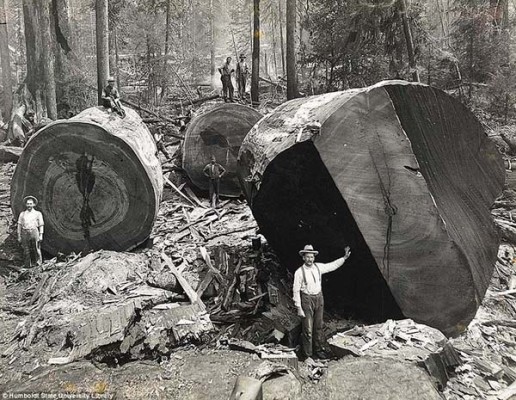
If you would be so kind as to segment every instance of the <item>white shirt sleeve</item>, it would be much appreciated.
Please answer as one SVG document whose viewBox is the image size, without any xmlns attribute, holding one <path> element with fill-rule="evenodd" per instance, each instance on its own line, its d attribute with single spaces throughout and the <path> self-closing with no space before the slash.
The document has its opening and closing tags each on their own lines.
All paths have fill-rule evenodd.
<svg viewBox="0 0 516 400">
<path fill-rule="evenodd" d="M 345 263 L 346 259 L 345 257 L 342 257 L 337 259 L 332 262 L 323 264 L 324 263 L 317 263 L 317 267 L 318 266 L 321 273 L 322 274 L 323 274 L 334 271 L 339 268 Z"/>
<path fill-rule="evenodd" d="M 295 273 L 294 275 L 293 292 L 293 297 L 294 303 L 297 308 L 301 307 L 301 301 L 300 294 L 302 279 L 302 273 L 301 268 L 298 268 Z"/>
</svg>

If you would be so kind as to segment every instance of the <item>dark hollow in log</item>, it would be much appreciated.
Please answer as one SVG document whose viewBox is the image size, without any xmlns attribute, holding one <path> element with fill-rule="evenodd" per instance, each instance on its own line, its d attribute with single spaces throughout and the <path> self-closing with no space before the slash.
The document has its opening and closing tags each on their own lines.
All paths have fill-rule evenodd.
<svg viewBox="0 0 516 400">
<path fill-rule="evenodd" d="M 208 182 L 203 172 L 204 167 L 210 162 L 212 154 L 227 171 L 220 183 L 220 195 L 238 197 L 242 193 L 236 173 L 236 162 L 241 143 L 246 135 L 253 126 L 262 116 L 259 112 L 249 107 L 232 103 L 228 103 L 216 107 L 207 112 L 192 119 L 185 134 L 183 153 L 183 166 L 193 184 L 203 190 L 208 190 Z"/>
<path fill-rule="evenodd" d="M 472 113 L 451 96 L 431 87 L 399 81 L 387 81 L 371 87 L 293 100 L 282 105 L 253 128 L 242 144 L 238 162 L 238 173 L 246 196 L 261 230 L 288 268 L 294 270 L 303 263 L 297 251 L 310 242 L 321 252 L 317 260 L 324 262 L 342 256 L 346 244 L 352 247 L 352 255 L 344 267 L 323 278 L 327 303 L 335 310 L 370 320 L 383 320 L 403 315 L 452 335 L 462 331 L 473 317 L 488 287 L 498 249 L 498 238 L 489 210 L 504 184 L 504 167 L 499 154 Z"/>
<path fill-rule="evenodd" d="M 45 232 L 42 248 L 51 254 L 103 249 L 121 251 L 130 250 L 145 241 L 150 234 L 159 206 L 163 185 L 161 165 L 157 157 L 157 148 L 152 136 L 136 112 L 126 108 L 126 116 L 123 120 L 115 113 L 108 113 L 103 107 L 95 107 L 84 111 L 72 119 L 57 121 L 40 130 L 27 144 L 16 167 L 11 186 L 11 204 L 16 218 L 23 209 L 22 198 L 27 195 L 34 195 L 40 200 L 37 208 L 42 211 L 45 221 Z"/>
</svg>

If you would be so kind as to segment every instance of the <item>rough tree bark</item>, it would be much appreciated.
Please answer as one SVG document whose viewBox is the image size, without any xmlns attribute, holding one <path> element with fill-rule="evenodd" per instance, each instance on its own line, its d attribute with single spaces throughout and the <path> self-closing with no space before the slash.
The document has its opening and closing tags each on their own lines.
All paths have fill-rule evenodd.
<svg viewBox="0 0 516 400">
<path fill-rule="evenodd" d="M 103 107 L 87 109 L 72 119 L 58 121 L 43 128 L 28 142 L 15 170 L 11 187 L 11 202 L 14 215 L 18 216 L 23 207 L 22 200 L 25 195 L 35 195 L 39 200 L 39 207 L 45 217 L 45 236 L 42 247 L 51 254 L 76 252 L 101 249 L 124 251 L 133 248 L 147 239 L 151 231 L 158 209 L 162 191 L 162 177 L 161 164 L 156 156 L 157 150 L 153 137 L 135 111 L 126 108 L 126 116 L 123 120 L 115 114 L 106 112 Z"/>
<path fill-rule="evenodd" d="M 42 116 L 46 115 L 46 107 L 43 100 L 43 94 L 41 86 L 43 81 L 41 74 L 41 68 L 40 64 L 42 43 L 39 25 L 37 8 L 35 0 L 23 0 L 23 14 L 27 64 L 27 70 L 26 85 L 32 99 L 26 99 L 37 115 L 37 120 L 41 120 Z"/>
<path fill-rule="evenodd" d="M 8 43 L 8 28 L 4 0 L 0 0 L 0 54 L 2 73 L 2 83 L 4 94 L 4 114 L 8 118 L 11 114 L 13 104 L 12 81 L 12 73 L 10 59 L 10 53 Z"/>
<path fill-rule="evenodd" d="M 285 48 L 283 32 L 283 10 L 282 6 L 283 0 L 278 0 L 279 14 L 278 18 L 279 20 L 280 43 L 281 57 L 282 73 L 284 77 L 286 73 L 285 54 Z"/>
<path fill-rule="evenodd" d="M 52 51 L 53 46 L 50 28 L 50 0 L 36 0 L 37 10 L 38 14 L 39 28 L 41 32 L 41 42 L 42 46 L 41 51 L 41 66 L 43 82 L 43 89 L 48 117 L 53 120 L 57 119 L 56 88 L 54 66 L 54 61 Z"/>
<path fill-rule="evenodd" d="M 102 90 L 106 84 L 109 73 L 109 45 L 108 40 L 109 36 L 108 21 L 108 0 L 96 0 L 96 34 L 97 56 L 97 69 L 98 103 L 100 106 L 101 102 Z"/>
<path fill-rule="evenodd" d="M 51 14 L 53 25 L 52 30 L 55 36 L 55 49 L 56 61 L 55 65 L 56 75 L 59 79 L 63 79 L 68 74 L 67 61 L 67 56 L 71 53 L 72 37 L 69 14 L 69 4 L 68 0 L 52 0 L 51 4 L 52 6 Z"/>
<path fill-rule="evenodd" d="M 296 8 L 296 0 L 287 0 L 286 15 L 286 52 L 287 86 L 287 99 L 293 99 L 298 97 L 296 66 L 295 43 Z"/>
<path fill-rule="evenodd" d="M 287 102 L 256 124 L 242 144 L 238 161 L 238 174 L 245 193 L 261 231 L 286 265 L 293 270 L 302 262 L 297 251 L 310 242 L 320 251 L 319 260 L 323 262 L 342 256 L 345 245 L 351 246 L 352 255 L 344 267 L 334 272 L 326 284 L 327 304 L 333 304 L 334 309 L 374 320 L 405 316 L 438 329 L 449 336 L 461 332 L 473 318 L 486 292 L 497 256 L 498 238 L 489 209 L 503 188 L 505 174 L 502 159 L 475 116 L 458 101 L 438 89 L 402 81 L 387 81 L 372 87 L 332 93 Z"/>
<path fill-rule="evenodd" d="M 254 22 L 253 27 L 253 38 L 252 61 L 251 91 L 251 97 L 252 103 L 259 103 L 259 84 L 260 62 L 260 0 L 253 0 L 253 6 L 254 4 L 253 13 L 253 18 Z"/>
<path fill-rule="evenodd" d="M 417 69 L 417 65 L 415 60 L 414 47 L 411 28 L 407 15 L 407 9 L 406 5 L 405 0 L 398 0 L 399 10 L 402 21 L 408 56 L 410 69 L 411 69 L 412 79 L 413 81 L 418 82 L 420 81 L 419 73 Z"/>
<path fill-rule="evenodd" d="M 168 85 L 168 74 L 167 69 L 169 49 L 170 37 L 170 12 L 171 14 L 170 6 L 171 0 L 167 0 L 166 5 L 166 11 L 165 34 L 164 53 L 163 68 L 161 78 L 162 83 L 161 88 L 161 102 L 165 98 Z M 117 54 L 117 48 L 115 48 Z"/>
<path fill-rule="evenodd" d="M 214 22 L 215 17 L 214 13 L 213 0 L 210 0 L 210 85 L 212 90 L 216 89 L 215 88 L 216 74 L 215 45 L 215 20 Z M 238 59 L 235 61 L 238 62 Z"/>
<path fill-rule="evenodd" d="M 183 152 L 183 167 L 194 184 L 204 190 L 208 190 L 208 182 L 203 173 L 203 169 L 210 161 L 211 156 L 215 155 L 218 161 L 228 172 L 221 181 L 220 194 L 227 196 L 238 196 L 242 193 L 236 174 L 236 160 L 240 146 L 245 136 L 253 126 L 262 116 L 259 112 L 249 107 L 237 104 L 224 104 L 194 118 L 188 126 L 185 136 Z"/>
</svg>

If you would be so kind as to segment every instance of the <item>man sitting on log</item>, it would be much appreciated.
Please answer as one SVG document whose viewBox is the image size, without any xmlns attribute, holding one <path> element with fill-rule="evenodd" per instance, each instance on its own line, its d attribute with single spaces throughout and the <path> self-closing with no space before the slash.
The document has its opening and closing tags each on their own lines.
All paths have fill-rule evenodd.
<svg viewBox="0 0 516 400">
<path fill-rule="evenodd" d="M 22 244 L 24 255 L 24 265 L 28 268 L 42 263 L 42 257 L 40 244 L 43 238 L 44 223 L 42 213 L 33 208 L 38 204 L 38 200 L 33 196 L 26 196 L 24 199 L 26 210 L 20 213 L 18 220 L 17 232 L 18 234 L 18 241 Z"/>
<path fill-rule="evenodd" d="M 226 170 L 221 164 L 217 163 L 215 156 L 211 156 L 211 162 L 204 167 L 203 172 L 209 179 L 209 197 L 213 208 L 216 208 L 219 200 L 219 196 L 220 180 L 226 172 Z"/>
<path fill-rule="evenodd" d="M 111 75 L 108 79 L 108 85 L 103 89 L 102 96 L 102 104 L 104 107 L 114 111 L 118 113 L 122 118 L 125 117 L 125 113 L 120 103 L 120 96 L 118 91 L 115 86 L 115 79 Z"/>
<path fill-rule="evenodd" d="M 328 358 L 323 349 L 324 340 L 323 333 L 323 321 L 324 303 L 321 280 L 322 274 L 334 271 L 343 265 L 350 255 L 350 248 L 346 246 L 344 256 L 327 264 L 315 263 L 315 257 L 318 253 L 311 245 L 307 245 L 298 253 L 302 256 L 304 263 L 301 267 L 297 269 L 294 275 L 293 294 L 294 303 L 298 311 L 298 315 L 302 318 L 302 346 L 300 359 L 304 360 L 309 357 L 312 357 L 312 344 L 314 348 L 316 357 L 321 359 Z"/>
<path fill-rule="evenodd" d="M 231 76 L 234 71 L 231 67 L 231 57 L 227 57 L 226 61 L 223 66 L 218 69 L 221 75 L 221 79 L 223 87 L 223 98 L 225 102 L 227 102 L 228 90 L 229 92 L 229 101 L 232 102 L 234 101 L 233 98 L 234 89 L 232 83 Z"/>
</svg>

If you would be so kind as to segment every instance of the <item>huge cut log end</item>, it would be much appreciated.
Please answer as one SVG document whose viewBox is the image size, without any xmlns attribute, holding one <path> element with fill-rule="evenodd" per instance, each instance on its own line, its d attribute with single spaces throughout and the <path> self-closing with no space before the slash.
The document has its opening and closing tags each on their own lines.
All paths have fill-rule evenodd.
<svg viewBox="0 0 516 400">
<path fill-rule="evenodd" d="M 503 188 L 504 170 L 501 157 L 472 113 L 456 100 L 442 91 L 423 85 L 391 80 L 368 88 L 327 94 L 287 102 L 259 122 L 246 137 L 239 154 L 239 175 L 247 198 L 262 232 L 288 267 L 295 270 L 302 262 L 297 251 L 309 242 L 319 249 L 321 262 L 340 257 L 346 244 L 352 247 L 352 256 L 345 266 L 326 278 L 326 295 L 336 310 L 374 320 L 405 316 L 439 329 L 450 336 L 462 331 L 473 317 L 487 289 L 496 259 L 498 238 L 488 209 Z"/>
<path fill-rule="evenodd" d="M 249 107 L 233 103 L 231 104 L 224 104 L 194 118 L 189 125 L 185 135 L 183 154 L 183 167 L 195 186 L 203 190 L 208 190 L 208 181 L 203 172 L 204 167 L 210 162 L 211 157 L 215 156 L 217 161 L 228 171 L 220 183 L 220 195 L 237 197 L 241 195 L 241 190 L 236 171 L 236 162 L 241 143 L 246 135 L 253 126 L 262 116 L 259 112 Z"/>
<path fill-rule="evenodd" d="M 126 109 L 126 116 L 123 120 L 116 113 L 108 113 L 102 106 L 85 110 L 75 118 L 55 122 L 41 130 L 29 141 L 21 156 L 12 179 L 11 192 L 11 204 L 16 218 L 23 209 L 22 197 L 29 195 L 36 196 L 39 200 L 38 208 L 42 211 L 45 221 L 45 236 L 42 245 L 45 250 L 52 254 L 102 249 L 123 251 L 133 248 L 147 239 L 150 234 L 158 209 L 162 191 L 162 174 L 155 143 L 150 133 L 134 110 Z"/>
</svg>

